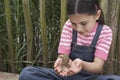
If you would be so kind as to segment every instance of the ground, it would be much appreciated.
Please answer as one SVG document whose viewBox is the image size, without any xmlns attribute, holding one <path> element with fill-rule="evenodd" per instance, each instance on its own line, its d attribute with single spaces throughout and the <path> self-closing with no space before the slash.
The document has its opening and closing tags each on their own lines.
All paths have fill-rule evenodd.
<svg viewBox="0 0 120 80">
<path fill-rule="evenodd" d="M 8 73 L 4 72 L 0 72 L 0 80 L 18 80 L 19 75 L 18 74 Z"/>
</svg>

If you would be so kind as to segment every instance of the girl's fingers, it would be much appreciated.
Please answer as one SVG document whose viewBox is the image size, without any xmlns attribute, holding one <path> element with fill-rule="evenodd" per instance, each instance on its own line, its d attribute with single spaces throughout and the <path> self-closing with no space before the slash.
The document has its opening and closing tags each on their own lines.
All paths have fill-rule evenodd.
<svg viewBox="0 0 120 80">
<path fill-rule="evenodd" d="M 57 60 L 54 64 L 54 68 L 58 66 L 60 63 L 59 64 Z"/>
<path fill-rule="evenodd" d="M 71 75 L 77 74 L 76 73 L 80 72 L 81 68 L 81 61 L 80 60 L 76 60 L 74 61 L 73 61 L 70 68 L 69 69 L 68 73 L 69 77 Z"/>
<path fill-rule="evenodd" d="M 70 59 L 68 64 L 71 65 L 72 64 L 72 60 Z"/>
<path fill-rule="evenodd" d="M 57 59 L 54 65 L 54 68 L 57 74 L 61 73 L 62 71 L 61 63 L 62 63 L 61 59 Z"/>
<path fill-rule="evenodd" d="M 75 72 L 76 70 L 75 69 L 77 69 L 77 67 L 76 67 L 76 61 L 69 60 L 69 63 L 68 63 L 70 65 L 70 68 L 61 66 L 62 61 L 58 59 L 58 60 L 57 59 L 54 65 L 55 70 L 57 72 L 57 74 L 61 75 L 61 76 L 70 76 L 76 73 Z M 79 64 L 77 64 L 79 66 Z M 75 70 L 75 71 L 74 71 Z"/>
<path fill-rule="evenodd" d="M 62 76 L 67 76 L 67 69 L 68 71 L 67 67 L 63 67 L 63 68 L 60 74 Z"/>
<path fill-rule="evenodd" d="M 54 64 L 54 68 L 58 66 L 62 63 L 62 60 L 61 59 L 57 59 Z"/>
<path fill-rule="evenodd" d="M 68 73 L 67 71 L 68 76 L 70 76 L 74 74 L 75 74 L 73 70 L 71 69 L 69 69 Z"/>
<path fill-rule="evenodd" d="M 75 63 L 77 67 L 80 67 L 82 65 L 82 61 L 80 59 L 76 59 Z"/>
<path fill-rule="evenodd" d="M 57 67 L 55 70 L 57 74 L 60 74 L 62 72 L 62 68 L 61 67 Z"/>
<path fill-rule="evenodd" d="M 75 62 L 76 67 L 80 67 L 81 66 L 81 62 Z"/>
</svg>

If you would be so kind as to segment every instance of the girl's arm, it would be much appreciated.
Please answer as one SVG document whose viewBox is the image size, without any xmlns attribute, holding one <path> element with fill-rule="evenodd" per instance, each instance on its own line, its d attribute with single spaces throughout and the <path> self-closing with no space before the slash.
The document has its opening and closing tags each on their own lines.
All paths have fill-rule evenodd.
<svg viewBox="0 0 120 80">
<path fill-rule="evenodd" d="M 87 62 L 82 60 L 78 58 L 77 57 L 74 61 L 73 59 L 71 66 L 68 71 L 66 75 L 66 76 L 70 76 L 78 73 L 82 70 L 92 73 L 96 73 L 96 74 L 101 72 L 105 61 L 99 58 L 95 57 L 94 62 Z"/>
<path fill-rule="evenodd" d="M 92 62 L 90 62 L 82 61 L 82 69 L 89 72 L 94 73 L 100 73 L 102 71 L 103 67 L 105 61 L 99 58 L 95 57 L 94 61 Z"/>
</svg>

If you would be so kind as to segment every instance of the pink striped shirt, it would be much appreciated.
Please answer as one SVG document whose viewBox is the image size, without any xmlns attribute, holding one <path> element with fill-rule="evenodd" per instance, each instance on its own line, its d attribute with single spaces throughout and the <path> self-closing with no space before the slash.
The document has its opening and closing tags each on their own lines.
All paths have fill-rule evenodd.
<svg viewBox="0 0 120 80">
<path fill-rule="evenodd" d="M 108 55 L 110 47 L 112 40 L 112 30 L 106 25 L 103 26 L 103 27 L 100 35 L 96 45 L 95 48 L 96 46 L 95 56 L 104 60 L 107 60 Z M 73 32 L 72 26 L 70 20 L 67 20 L 63 28 L 60 41 L 58 49 L 58 53 L 63 54 L 68 54 L 70 53 L 72 38 L 72 30 Z M 89 46 L 91 43 L 94 37 L 96 30 L 96 29 L 98 25 L 98 23 L 96 23 L 92 30 L 89 34 L 85 35 L 86 36 L 79 34 L 81 33 L 77 33 L 77 45 L 82 45 Z"/>
</svg>

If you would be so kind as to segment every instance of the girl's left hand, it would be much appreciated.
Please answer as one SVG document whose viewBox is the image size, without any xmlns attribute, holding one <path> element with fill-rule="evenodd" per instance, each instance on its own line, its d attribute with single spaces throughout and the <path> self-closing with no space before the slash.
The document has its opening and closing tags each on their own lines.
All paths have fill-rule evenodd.
<svg viewBox="0 0 120 80">
<path fill-rule="evenodd" d="M 67 72 L 67 76 L 70 76 L 76 74 L 82 70 L 82 60 L 78 58 L 76 59 L 72 62 L 71 66 L 68 70 Z"/>
</svg>

